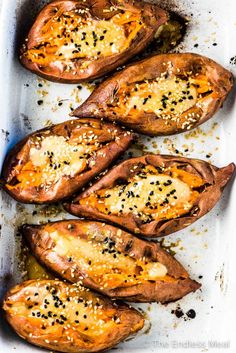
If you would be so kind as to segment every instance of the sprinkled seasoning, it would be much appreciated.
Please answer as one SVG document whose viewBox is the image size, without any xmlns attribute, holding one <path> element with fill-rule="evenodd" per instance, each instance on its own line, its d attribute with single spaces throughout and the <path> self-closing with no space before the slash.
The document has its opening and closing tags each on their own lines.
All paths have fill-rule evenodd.
<svg viewBox="0 0 236 353">
<path fill-rule="evenodd" d="M 75 121 L 71 121 L 70 129 L 66 124 L 62 127 L 63 134 L 65 130 L 67 135 L 55 135 L 48 129 L 41 134 L 40 133 L 33 135 L 30 146 L 29 155 L 28 176 L 30 179 L 31 186 L 39 187 L 48 189 L 63 176 L 73 176 L 86 170 L 89 160 L 91 168 L 94 162 L 90 160 L 102 146 L 98 140 L 98 136 L 94 133 L 94 129 L 87 124 L 78 125 Z M 19 181 L 19 183 L 23 181 L 25 186 L 29 184 L 26 173 L 24 172 L 23 178 L 26 179 L 25 183 L 23 180 L 20 173 L 16 174 Z M 77 137 L 71 143 L 70 139 L 71 131 L 72 128 Z M 116 137 L 116 133 L 114 131 L 114 138 Z"/>
<path fill-rule="evenodd" d="M 143 223 L 148 223 L 155 219 L 167 219 L 175 218 L 188 213 L 192 209 L 194 202 L 199 195 L 198 191 L 192 189 L 192 184 L 189 185 L 181 180 L 181 171 L 168 169 L 158 168 L 147 166 L 142 171 L 138 171 L 126 184 L 114 186 L 110 189 L 106 190 L 101 190 L 95 194 L 99 198 L 98 209 L 104 213 L 122 216 L 123 213 L 126 216 L 131 213 L 136 216 L 138 216 Z M 85 204 L 89 204 L 89 197 L 79 201 Z M 199 186 L 203 184 L 203 179 L 199 179 Z M 189 174 L 190 180 L 195 176 Z M 180 178 L 178 175 L 180 172 Z"/>
<path fill-rule="evenodd" d="M 177 125 L 179 129 L 187 130 L 191 129 L 200 118 L 201 116 L 197 109 L 193 111 L 190 109 L 196 106 L 198 109 L 198 100 L 202 98 L 202 88 L 197 74 L 190 72 L 182 73 L 177 76 L 168 76 L 165 72 L 155 79 L 150 80 L 146 80 L 142 82 L 123 85 L 119 90 L 116 96 L 115 104 L 113 104 L 113 110 L 117 115 L 122 109 L 122 114 L 135 114 L 137 113 L 132 111 L 137 109 L 146 113 L 155 113 L 157 117 L 163 119 L 167 126 L 171 120 Z M 207 77 L 202 83 L 204 86 L 204 95 L 210 94 L 212 92 L 211 87 L 209 82 L 206 83 Z M 165 66 L 171 65 L 171 63 L 167 63 Z M 183 113 L 188 112 L 187 115 Z"/>
<path fill-rule="evenodd" d="M 97 60 L 101 56 L 107 57 L 126 50 L 130 43 L 144 25 L 140 19 L 140 15 L 134 16 L 133 12 L 127 11 L 117 13 L 117 10 L 110 20 L 98 19 L 93 19 L 89 16 L 82 15 L 90 10 L 75 9 L 68 12 L 61 13 L 60 9 L 55 12 L 42 29 L 41 42 L 35 47 L 25 51 L 23 55 L 27 57 L 31 62 L 35 62 L 44 66 L 48 66 L 49 62 L 54 62 L 56 66 L 61 62 L 66 62 L 65 67 L 65 71 L 70 72 L 75 66 L 76 59 L 83 59 L 80 66 L 80 70 L 86 70 L 88 63 L 92 60 Z"/>
<path fill-rule="evenodd" d="M 14 299 L 9 299 L 13 303 L 8 307 L 14 317 L 25 317 L 27 326 L 32 330 L 31 338 L 36 327 L 43 330 L 43 335 L 49 338 L 44 340 L 47 344 L 52 343 L 50 334 L 53 326 L 53 332 L 57 335 L 60 331 L 60 336 L 64 342 L 74 340 L 76 330 L 78 333 L 86 331 L 88 335 L 96 336 L 105 333 L 109 330 L 115 329 L 117 325 L 121 322 L 120 318 L 119 307 L 111 303 L 107 305 L 104 299 L 85 288 L 79 283 L 73 285 L 69 285 L 59 281 L 48 281 L 37 281 L 29 286 L 30 299 L 26 301 L 18 301 Z M 39 298 L 37 303 L 34 298 L 35 288 Z M 22 288 L 22 294 L 25 295 L 26 291 Z M 69 304 L 64 298 L 70 298 Z M 60 340 L 53 340 L 54 344 Z M 116 320 L 113 319 L 115 313 Z M 30 300 L 30 305 L 27 304 Z M 45 307 L 45 301 L 47 304 Z"/>
</svg>

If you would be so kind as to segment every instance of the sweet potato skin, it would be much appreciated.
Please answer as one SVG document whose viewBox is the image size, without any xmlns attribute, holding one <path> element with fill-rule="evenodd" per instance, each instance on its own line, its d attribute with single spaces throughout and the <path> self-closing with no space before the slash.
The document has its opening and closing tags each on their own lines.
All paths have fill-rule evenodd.
<svg viewBox="0 0 236 353">
<path fill-rule="evenodd" d="M 77 83 L 94 79 L 102 76 L 123 64 L 130 58 L 142 51 L 152 40 L 158 28 L 167 21 L 168 15 L 165 11 L 154 5 L 142 1 L 124 0 L 97 0 L 86 0 L 82 2 L 75 0 L 57 0 L 50 3 L 43 8 L 36 19 L 28 35 L 27 40 L 22 48 L 20 56 L 21 63 L 29 70 L 46 79 L 51 81 L 69 83 Z M 106 57 L 102 57 L 94 61 L 90 62 L 88 68 L 80 70 L 81 66 L 86 60 L 82 59 L 74 64 L 74 70 L 66 71 L 65 68 L 59 69 L 57 65 L 52 63 L 48 66 L 44 67 L 32 62 L 23 55 L 25 51 L 38 45 L 40 39 L 40 35 L 43 25 L 50 19 L 54 12 L 55 8 L 63 12 L 77 9 L 81 10 L 88 9 L 92 19 L 104 19 L 108 20 L 114 14 L 119 13 L 123 10 L 128 10 L 132 12 L 140 14 L 146 26 L 131 42 L 130 46 L 122 52 Z M 117 7 L 117 10 L 110 12 L 111 7 Z"/>
<path fill-rule="evenodd" d="M 227 70 L 209 58 L 197 54 L 189 53 L 180 53 L 178 54 L 163 54 L 154 56 L 143 60 L 133 64 L 104 81 L 101 85 L 97 87 L 84 103 L 75 110 L 71 115 L 78 117 L 87 117 L 102 118 L 120 123 L 135 131 L 152 136 L 169 135 L 180 133 L 194 128 L 202 124 L 211 118 L 222 105 L 233 85 L 233 75 Z M 191 109 L 191 117 L 194 115 L 195 122 L 190 118 L 188 123 L 182 123 L 184 116 L 188 111 L 180 116 L 179 120 L 171 119 L 165 120 L 154 113 L 136 110 L 136 113 L 116 113 L 111 106 L 115 100 L 119 95 L 119 88 L 124 85 L 155 79 L 159 77 L 165 73 L 169 77 L 176 75 L 183 75 L 187 72 L 191 72 L 206 75 L 212 87 L 214 95 L 205 98 L 201 107 L 196 104 Z"/>
<path fill-rule="evenodd" d="M 124 131 L 110 123 L 100 122 L 94 119 L 81 119 L 80 121 L 74 119 L 37 131 L 29 135 L 24 139 L 15 145 L 6 157 L 3 166 L 2 173 L 3 187 L 13 198 L 20 202 L 27 203 L 47 203 L 56 202 L 72 195 L 77 190 L 81 188 L 94 177 L 104 170 L 123 152 L 128 148 L 134 137 L 134 135 Z M 25 188 L 16 187 L 16 188 L 9 190 L 6 185 L 15 177 L 14 166 L 24 165 L 28 161 L 31 143 L 36 137 L 62 136 L 69 139 L 74 133 L 83 134 L 92 132 L 96 133 L 98 141 L 101 145 L 101 148 L 97 150 L 95 154 L 88 159 L 87 164 L 87 169 L 83 172 L 79 174 L 75 174 L 73 177 L 64 175 L 57 183 L 55 183 L 50 189 L 46 189 L 29 185 L 29 187 Z"/>
<path fill-rule="evenodd" d="M 3 304 L 6 319 L 19 336 L 32 344 L 51 350 L 70 353 L 95 352 L 110 348 L 114 346 L 131 334 L 136 332 L 142 328 L 145 321 L 139 312 L 123 303 L 113 303 L 108 299 L 99 295 L 86 290 L 82 292 L 82 298 L 87 301 L 88 300 L 98 299 L 103 305 L 103 311 L 108 313 L 113 312 L 120 321 L 119 325 L 114 324 L 99 336 L 99 340 L 90 330 L 83 332 L 75 330 L 70 332 L 58 323 L 53 326 L 43 330 L 41 327 L 46 320 L 35 318 L 26 314 L 22 316 L 12 313 L 13 306 L 24 299 L 27 304 L 27 298 L 32 292 L 37 291 L 40 296 L 40 291 L 46 286 L 52 287 L 61 293 L 68 295 L 68 291 L 74 287 L 64 282 L 55 280 L 30 280 L 22 283 L 11 289 L 6 295 Z M 41 320 L 42 325 L 39 325 L 39 320 Z"/>
<path fill-rule="evenodd" d="M 154 301 L 164 303 L 177 300 L 189 293 L 197 290 L 201 285 L 190 278 L 187 272 L 179 262 L 162 248 L 158 243 L 148 242 L 137 238 L 132 235 L 113 226 L 97 222 L 82 220 L 66 220 L 50 223 L 47 225 L 25 225 L 21 228 L 21 232 L 32 252 L 41 263 L 56 274 L 73 283 L 80 281 L 86 286 L 102 293 L 112 298 L 123 299 L 127 301 L 144 302 L 150 302 Z M 145 257 L 146 261 L 158 261 L 167 268 L 167 274 L 172 277 L 175 281 L 171 282 L 165 282 L 164 280 L 146 281 L 143 283 L 137 283 L 127 287 L 120 285 L 114 288 L 104 287 L 99 286 L 87 273 L 83 271 L 72 255 L 69 262 L 67 257 L 57 253 L 54 241 L 49 234 L 56 231 L 71 237 L 87 239 L 90 234 L 94 234 L 103 240 L 108 236 L 112 241 L 116 242 L 116 249 L 122 253 L 127 254 L 136 260 L 140 260 Z"/>
<path fill-rule="evenodd" d="M 184 228 L 188 226 L 209 212 L 213 208 L 220 198 L 224 188 L 227 184 L 234 173 L 235 169 L 234 162 L 223 168 L 218 168 L 204 161 L 195 159 L 191 159 L 183 157 L 163 155 L 150 155 L 152 154 L 127 160 L 116 166 L 112 169 L 92 186 L 76 197 L 69 203 L 65 203 L 64 207 L 69 212 L 77 216 L 106 221 L 117 225 L 136 234 L 139 234 L 146 237 L 156 237 L 168 235 Z M 114 186 L 118 180 L 128 180 L 132 167 L 137 166 L 141 167 L 149 165 L 164 167 L 179 166 L 185 170 L 199 176 L 205 181 L 206 185 L 205 191 L 201 193 L 193 206 L 192 212 L 174 219 L 160 220 L 154 220 L 146 224 L 142 224 L 139 218 L 131 213 L 119 215 L 108 215 L 101 212 L 96 208 L 86 205 L 80 205 L 80 200 L 101 189 L 105 189 Z"/>
</svg>

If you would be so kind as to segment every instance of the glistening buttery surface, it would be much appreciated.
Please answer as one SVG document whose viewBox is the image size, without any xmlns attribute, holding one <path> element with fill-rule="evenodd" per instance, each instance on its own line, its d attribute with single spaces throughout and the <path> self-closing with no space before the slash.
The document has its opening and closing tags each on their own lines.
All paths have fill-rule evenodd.
<svg viewBox="0 0 236 353">
<path fill-rule="evenodd" d="M 176 256 L 188 270 L 191 276 L 202 283 L 202 290 L 188 296 L 181 300 L 179 304 L 185 315 L 179 318 L 170 313 L 177 308 L 178 303 L 172 303 L 166 307 L 158 304 L 146 305 L 137 305 L 146 311 L 152 326 L 146 334 L 140 335 L 134 340 L 120 344 L 116 352 L 173 352 L 175 347 L 186 342 L 188 348 L 183 350 L 188 353 L 200 351 L 205 348 L 211 348 L 210 344 L 226 344 L 230 341 L 228 352 L 236 352 L 235 325 L 235 310 L 234 303 L 236 292 L 235 267 L 235 250 L 236 245 L 234 220 L 236 204 L 235 196 L 235 186 L 231 183 L 224 193 L 222 200 L 212 212 L 185 230 L 165 238 L 164 244 L 176 244 L 172 249 L 177 252 Z M 50 83 L 38 78 L 21 67 L 17 59 L 16 50 L 22 35 L 33 19 L 33 15 L 42 5 L 42 1 L 35 3 L 31 0 L 3 0 L 1 9 L 0 34 L 1 57 L 0 55 L 1 105 L 0 137 L 1 160 L 12 145 L 33 130 L 40 128 L 48 121 L 60 122 L 69 118 L 70 107 L 75 108 L 89 95 L 91 85 L 84 85 L 82 90 L 75 85 L 67 85 Z M 236 55 L 235 33 L 236 29 L 235 4 L 234 0 L 210 0 L 186 1 L 182 0 L 180 10 L 190 18 L 189 29 L 184 43 L 180 45 L 180 50 L 196 52 L 210 57 L 236 74 L 236 67 L 230 59 Z M 188 157 L 200 158 L 212 161 L 216 166 L 223 166 L 235 160 L 235 88 L 223 108 L 213 119 L 196 130 L 178 136 L 152 139 L 140 137 L 139 143 L 130 150 L 136 155 L 140 155 L 143 143 L 146 147 L 145 151 L 168 153 L 173 154 L 179 152 Z M 27 222 L 37 223 L 38 219 L 51 220 L 55 219 L 45 207 L 23 206 L 18 204 L 1 191 L 1 214 L 0 263 L 1 279 L 0 290 L 2 296 L 6 290 L 20 279 L 21 271 L 17 270 L 20 259 L 17 255 L 20 247 L 19 240 L 15 233 L 18 225 Z M 19 353 L 44 352 L 38 348 L 32 347 L 19 338 L 1 321 L 0 351 L 6 353 L 15 352 Z M 189 319 L 186 313 L 190 309 L 194 309 L 197 316 L 193 319 Z M 56 218 L 69 217 L 60 212 Z M 32 216 L 32 211 L 39 211 L 36 215 Z M 192 348 L 193 344 L 197 345 L 198 349 Z"/>
</svg>

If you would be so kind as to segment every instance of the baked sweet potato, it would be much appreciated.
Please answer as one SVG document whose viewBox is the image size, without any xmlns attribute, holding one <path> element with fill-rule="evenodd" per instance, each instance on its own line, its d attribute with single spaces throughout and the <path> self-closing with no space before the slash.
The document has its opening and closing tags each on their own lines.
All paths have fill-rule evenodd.
<svg viewBox="0 0 236 353">
<path fill-rule="evenodd" d="M 156 301 L 164 303 L 176 300 L 199 288 L 200 284 L 190 279 L 187 272 L 182 265 L 156 243 L 141 240 L 126 232 L 113 226 L 98 222 L 82 220 L 66 220 L 40 225 L 25 225 L 20 229 L 35 257 L 45 266 L 56 274 L 73 283 L 80 281 L 86 286 L 113 298 L 123 299 L 127 301 L 146 302 Z"/>
<path fill-rule="evenodd" d="M 184 228 L 197 220 L 211 210 L 220 198 L 223 190 L 234 172 L 236 166 L 232 163 L 222 168 L 218 168 L 204 161 L 175 156 L 157 155 L 146 155 L 141 157 L 126 160 L 115 167 L 93 185 L 76 197 L 73 201 L 65 204 L 66 210 L 74 215 L 86 217 L 91 219 L 104 220 L 118 225 L 132 232 L 148 237 L 164 236 Z"/>
<path fill-rule="evenodd" d="M 51 2 L 42 9 L 35 21 L 21 50 L 20 57 L 21 63 L 28 69 L 49 80 L 70 83 L 76 83 L 86 80 L 90 80 L 101 76 L 116 68 L 141 51 L 151 42 L 158 28 L 167 21 L 168 17 L 167 13 L 155 5 L 141 1 L 125 0 L 86 0 L 82 1 L 72 0 L 61 0 Z"/>
<path fill-rule="evenodd" d="M 75 285 L 67 284 L 61 281 L 51 280 L 31 280 L 18 285 L 9 291 L 6 295 L 3 305 L 6 315 L 6 319 L 19 336 L 31 343 L 38 346 L 52 350 L 71 353 L 88 352 L 95 352 L 113 347 L 122 340 L 141 329 L 144 323 L 144 319 L 140 313 L 124 304 L 117 304 L 83 287 L 79 284 Z"/>
<path fill-rule="evenodd" d="M 81 188 L 96 175 L 107 168 L 114 159 L 127 149 L 134 136 L 128 132 L 124 131 L 110 123 L 106 123 L 93 119 L 84 119 L 67 121 L 35 132 L 28 136 L 20 142 L 10 151 L 5 160 L 3 167 L 2 176 L 5 190 L 18 201 L 26 203 L 43 203 L 56 202 L 69 196 Z"/>
<path fill-rule="evenodd" d="M 209 58 L 190 53 L 182 54 L 164 54 L 151 57 L 131 65 L 103 82 L 80 107 L 71 114 L 78 117 L 87 117 L 104 118 L 108 120 L 118 122 L 136 131 L 149 135 L 171 135 L 189 130 L 207 121 L 222 105 L 233 84 L 233 77 L 231 73 Z"/>
</svg>

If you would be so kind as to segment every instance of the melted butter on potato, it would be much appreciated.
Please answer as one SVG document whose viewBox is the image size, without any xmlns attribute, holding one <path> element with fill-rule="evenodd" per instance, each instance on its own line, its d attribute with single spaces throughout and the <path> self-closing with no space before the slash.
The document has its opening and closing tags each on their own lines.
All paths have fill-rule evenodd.
<svg viewBox="0 0 236 353">
<path fill-rule="evenodd" d="M 159 173 L 153 166 L 148 166 L 140 172 L 136 174 L 131 178 L 127 180 L 127 184 L 116 185 L 111 188 L 99 190 L 98 192 L 80 200 L 80 204 L 85 205 L 90 205 L 107 214 L 132 214 L 139 218 L 144 222 L 149 222 L 155 219 L 172 219 L 188 213 L 192 208 L 199 194 L 195 189 L 203 185 L 203 180 L 197 176 L 180 169 L 175 168 Z"/>
<path fill-rule="evenodd" d="M 124 101 L 126 107 L 126 111 L 128 114 L 130 110 L 135 109 L 143 111 L 148 113 L 153 112 L 159 115 L 171 115 L 173 120 L 173 116 L 178 116 L 193 107 L 197 101 L 197 91 L 193 84 L 192 84 L 187 80 L 182 80 L 176 77 L 166 78 L 160 77 L 162 78 L 150 82 L 146 81 L 140 84 L 136 84 L 128 88 L 129 94 L 125 96 Z"/>
<path fill-rule="evenodd" d="M 40 168 L 42 175 L 42 181 L 46 181 L 48 183 L 54 182 L 58 180 L 63 176 L 73 176 L 82 171 L 86 167 L 87 163 L 87 154 L 91 154 L 95 150 L 94 146 L 82 145 L 83 144 L 77 145 L 79 144 L 74 145 L 70 143 L 62 136 L 55 136 L 57 135 L 47 137 L 42 140 L 40 148 L 32 147 L 30 150 L 30 159 L 33 165 Z"/>
<path fill-rule="evenodd" d="M 150 206 L 160 206 L 160 210 L 156 212 L 156 216 L 161 218 L 163 213 L 164 215 L 168 209 L 181 205 L 186 212 L 192 207 L 191 200 L 191 190 L 189 186 L 180 180 L 168 176 L 160 175 L 149 175 L 144 179 L 136 176 L 133 181 L 126 186 L 118 186 L 105 192 L 105 206 L 113 213 L 118 213 L 121 209 L 124 213 L 128 213 L 131 211 L 135 214 L 142 212 Z M 168 199 L 168 203 L 164 201 Z"/>
<path fill-rule="evenodd" d="M 89 15 L 86 19 L 77 12 L 73 11 L 71 12 L 59 13 L 52 17 L 44 26 L 41 31 L 41 36 L 36 46 L 28 50 L 23 54 L 30 60 L 43 66 L 49 65 L 53 62 L 60 70 L 62 62 L 68 65 L 68 70 L 74 65 L 73 60 L 87 58 L 88 60 L 82 63 L 81 69 L 89 63 L 89 60 L 97 60 L 101 57 L 107 57 L 125 51 L 129 46 L 131 41 L 145 24 L 141 20 L 140 16 L 129 11 L 125 11 L 123 14 L 119 13 L 115 15 L 109 20 L 101 20 L 91 19 Z"/>
<path fill-rule="evenodd" d="M 70 352 L 90 351 L 97 347 L 106 348 L 106 343 L 109 347 L 109 341 L 112 330 L 117 330 L 116 334 L 119 340 L 119 329 L 121 326 L 121 339 L 124 328 L 128 324 L 127 335 L 142 328 L 143 324 L 142 316 L 138 312 L 132 311 L 127 307 L 122 309 L 80 285 L 71 285 L 63 282 L 50 280 L 43 280 L 41 281 L 32 281 L 26 282 L 12 289 L 5 299 L 3 307 L 7 314 L 7 318 L 13 327 L 22 336 L 34 344 L 49 348 L 54 350 L 61 344 L 63 347 L 63 351 Z M 126 319 L 127 314 L 133 315 L 134 323 L 129 323 Z M 22 324 L 26 325 L 22 331 Z"/>
<path fill-rule="evenodd" d="M 56 55 L 60 56 L 61 53 L 65 59 L 71 59 L 77 50 L 77 56 L 82 58 L 85 57 L 91 58 L 100 56 L 101 55 L 105 56 L 109 56 L 113 54 L 121 52 L 126 46 L 126 41 L 125 32 L 123 26 L 118 25 L 114 22 L 102 21 L 93 21 L 87 25 L 80 27 L 78 31 L 71 35 L 73 39 L 74 43 L 70 43 L 59 48 Z M 77 43 L 77 48 L 75 48 L 75 43 Z M 80 39 L 85 38 L 84 41 Z M 83 35 L 84 32 L 87 35 Z"/>
<path fill-rule="evenodd" d="M 154 263 L 150 263 L 146 264 L 143 270 L 142 275 L 146 277 L 147 276 L 149 280 L 155 280 L 158 278 L 163 277 L 167 275 L 167 267 L 162 264 L 158 262 Z"/>
<path fill-rule="evenodd" d="M 16 315 L 28 316 L 34 319 L 40 321 L 42 320 L 45 327 L 55 326 L 55 324 L 63 325 L 64 329 L 68 328 L 69 329 L 72 324 L 78 330 L 84 331 L 85 328 L 92 324 L 93 326 L 93 334 L 95 335 L 101 333 L 106 326 L 106 316 L 101 309 L 94 310 L 93 304 L 95 304 L 96 298 L 90 297 L 88 301 L 83 299 L 84 295 L 82 294 L 90 291 L 79 285 L 79 288 L 73 287 L 66 293 L 59 292 L 55 287 L 50 288 L 48 284 L 38 290 L 35 287 L 33 291 L 29 286 L 26 302 L 20 301 L 12 307 L 12 312 Z M 101 304 L 99 298 L 97 298 L 98 308 Z"/>
<path fill-rule="evenodd" d="M 72 235 L 66 232 L 52 231 L 52 228 L 47 234 L 54 242 L 53 252 L 54 252 L 64 258 L 66 257 L 71 264 L 72 268 L 76 264 L 81 272 L 86 274 L 102 287 L 110 289 L 118 287 L 119 285 L 128 286 L 138 282 L 139 284 L 149 280 L 158 280 L 165 277 L 167 274 L 167 269 L 162 263 L 151 261 L 144 259 L 137 260 L 127 253 L 120 252 L 116 247 L 116 242 L 105 235 L 102 239 L 98 240 L 96 236 L 91 234 L 87 239 L 83 239 L 78 236 Z M 119 236 L 118 234 L 116 241 L 119 241 Z M 122 237 L 120 239 L 122 242 Z"/>
</svg>

